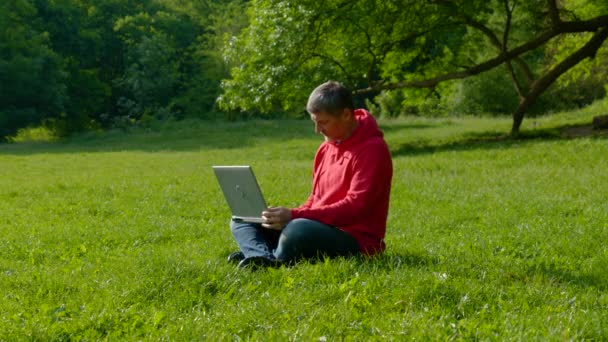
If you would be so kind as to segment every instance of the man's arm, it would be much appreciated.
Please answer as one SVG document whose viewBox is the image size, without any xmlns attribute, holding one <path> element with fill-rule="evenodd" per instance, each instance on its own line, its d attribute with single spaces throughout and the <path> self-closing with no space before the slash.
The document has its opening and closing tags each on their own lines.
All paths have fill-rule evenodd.
<svg viewBox="0 0 608 342">
<path fill-rule="evenodd" d="M 269 229 L 280 230 L 292 219 L 292 209 L 284 207 L 271 207 L 262 212 L 262 217 L 265 221 L 262 226 Z M 314 197 L 314 192 L 316 177 L 314 176 L 317 172 L 325 150 L 325 144 L 321 144 L 316 152 L 313 164 L 313 179 L 311 192 L 307 200 L 297 209 L 306 209 L 311 207 Z"/>
</svg>

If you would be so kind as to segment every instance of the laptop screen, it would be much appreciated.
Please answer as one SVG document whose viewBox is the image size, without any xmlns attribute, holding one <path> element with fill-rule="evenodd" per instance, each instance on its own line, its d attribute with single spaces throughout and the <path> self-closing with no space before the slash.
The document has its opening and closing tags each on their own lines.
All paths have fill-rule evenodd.
<svg viewBox="0 0 608 342">
<path fill-rule="evenodd" d="M 252 169 L 250 166 L 213 166 L 213 170 L 232 213 L 233 217 L 246 218 L 260 218 L 262 213 L 267 207 Z"/>
</svg>

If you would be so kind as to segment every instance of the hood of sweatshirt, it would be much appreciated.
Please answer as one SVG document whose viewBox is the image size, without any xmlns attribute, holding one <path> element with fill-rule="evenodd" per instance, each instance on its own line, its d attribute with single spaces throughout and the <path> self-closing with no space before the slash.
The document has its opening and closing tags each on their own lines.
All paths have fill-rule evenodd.
<svg viewBox="0 0 608 342">
<path fill-rule="evenodd" d="M 357 122 L 357 126 L 350 136 L 345 140 L 338 142 L 326 142 L 340 149 L 347 149 L 352 146 L 357 144 L 374 136 L 383 137 L 383 133 L 379 128 L 375 119 L 366 109 L 355 109 L 354 115 Z"/>
</svg>

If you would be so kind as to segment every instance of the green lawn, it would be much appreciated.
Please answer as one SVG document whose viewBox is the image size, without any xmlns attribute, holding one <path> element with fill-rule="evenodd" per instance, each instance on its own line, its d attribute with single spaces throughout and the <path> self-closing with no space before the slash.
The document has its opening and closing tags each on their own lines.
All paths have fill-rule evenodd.
<svg viewBox="0 0 608 342">
<path fill-rule="evenodd" d="M 236 123 L 181 122 L 127 132 L 90 133 L 58 142 L 21 142 L 0 146 L 0 340 L 303 340 L 308 341 L 365 340 L 608 340 L 608 135 L 572 139 L 560 137 L 560 126 L 588 123 L 593 115 L 608 111 L 607 101 L 579 111 L 524 121 L 524 138 L 516 140 L 498 138 L 510 129 L 510 120 L 474 118 L 446 119 L 410 118 L 381 122 L 394 157 L 394 176 L 385 255 L 374 259 L 331 260 L 257 272 L 240 271 L 224 260 L 236 247 L 228 228 L 229 212 L 210 168 L 215 164 L 252 164 L 267 199 L 272 204 L 292 206 L 304 201 L 309 191 L 312 159 L 320 140 L 309 121 L 256 121 Z"/>
</svg>

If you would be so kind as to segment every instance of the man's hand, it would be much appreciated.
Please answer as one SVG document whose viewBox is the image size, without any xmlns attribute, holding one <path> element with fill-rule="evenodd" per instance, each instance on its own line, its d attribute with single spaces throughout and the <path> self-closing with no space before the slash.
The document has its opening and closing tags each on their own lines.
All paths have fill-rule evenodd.
<svg viewBox="0 0 608 342">
<path fill-rule="evenodd" d="M 281 230 L 291 219 L 291 209 L 283 207 L 270 207 L 261 213 L 264 220 L 263 227 L 270 229 L 277 230 Z"/>
</svg>

